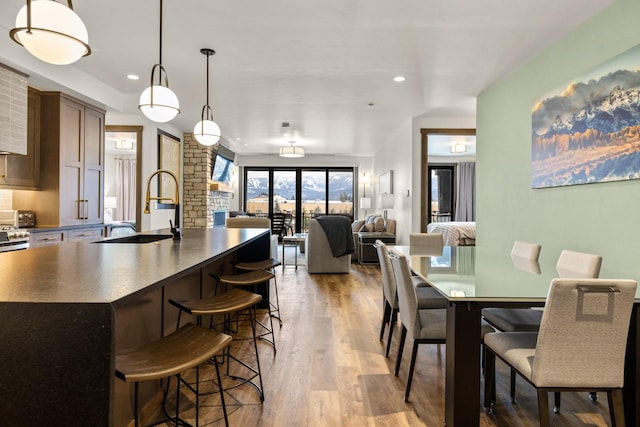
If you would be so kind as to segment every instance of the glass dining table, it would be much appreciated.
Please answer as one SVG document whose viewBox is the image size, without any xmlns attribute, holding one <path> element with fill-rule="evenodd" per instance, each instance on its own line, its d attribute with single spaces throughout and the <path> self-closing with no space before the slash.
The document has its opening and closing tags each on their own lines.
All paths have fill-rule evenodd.
<svg viewBox="0 0 640 427">
<path fill-rule="evenodd" d="M 427 281 L 448 299 L 446 340 L 445 389 L 445 426 L 468 426 L 479 425 L 481 401 L 480 336 L 481 310 L 486 307 L 531 307 L 544 305 L 551 279 L 558 276 L 554 265 L 548 265 L 512 258 L 508 253 L 500 254 L 492 253 L 486 248 L 471 246 L 445 247 L 441 255 L 413 254 L 409 246 L 390 246 L 391 251 L 406 256 L 410 263 L 412 271 Z M 631 319 L 625 366 L 624 404 L 626 425 L 637 425 L 640 420 L 640 361 L 638 357 L 640 342 L 640 290 L 639 286 Z"/>
</svg>

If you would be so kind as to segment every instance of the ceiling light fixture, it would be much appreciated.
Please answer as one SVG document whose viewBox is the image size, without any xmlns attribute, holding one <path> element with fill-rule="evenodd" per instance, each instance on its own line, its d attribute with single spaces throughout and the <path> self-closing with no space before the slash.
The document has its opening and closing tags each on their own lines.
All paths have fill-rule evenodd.
<svg viewBox="0 0 640 427">
<path fill-rule="evenodd" d="M 213 49 L 204 48 L 199 51 L 207 57 L 207 64 L 206 71 L 207 75 L 206 84 L 206 103 L 203 107 L 201 115 L 201 120 L 195 125 L 193 133 L 196 140 L 201 144 L 206 146 L 210 146 L 218 142 L 221 136 L 221 132 L 220 128 L 213 120 L 213 113 L 209 103 L 209 57 L 216 53 Z"/>
<path fill-rule="evenodd" d="M 124 150 L 129 151 L 133 150 L 133 140 L 121 139 L 119 139 L 115 141 L 115 148 L 119 150 Z"/>
<path fill-rule="evenodd" d="M 160 22 L 159 55 L 159 62 L 153 66 L 151 74 L 150 85 L 141 95 L 138 107 L 146 117 L 155 122 L 163 123 L 171 120 L 180 112 L 178 99 L 174 92 L 169 89 L 168 77 L 166 71 L 162 65 L 162 36 L 163 2 L 164 1 L 160 0 Z M 158 71 L 157 85 L 153 83 L 156 70 Z M 164 86 L 162 83 L 162 77 L 164 73 Z"/>
<path fill-rule="evenodd" d="M 406 80 L 404 76 L 397 76 L 392 79 L 396 82 L 402 82 Z"/>
<path fill-rule="evenodd" d="M 91 50 L 88 44 L 88 35 L 86 27 L 80 18 L 73 10 L 72 1 L 68 0 L 68 6 L 52 1 L 35 1 L 27 0 L 26 5 L 21 8 L 16 17 L 16 28 L 10 30 L 10 37 L 37 58 L 48 63 L 58 65 L 65 65 L 73 63 L 82 57 L 90 55 Z"/>
<path fill-rule="evenodd" d="M 465 153 L 466 151 L 466 143 L 462 142 L 455 142 L 457 143 L 453 143 L 451 147 L 451 153 Z"/>
<path fill-rule="evenodd" d="M 279 152 L 279 157 L 294 158 L 300 158 L 305 156 L 305 153 L 303 147 L 294 147 L 295 141 L 289 141 L 290 146 L 286 146 L 280 147 Z"/>
<path fill-rule="evenodd" d="M 127 76 L 126 77 L 131 80 L 139 80 L 139 76 L 135 74 L 127 74 Z"/>
</svg>

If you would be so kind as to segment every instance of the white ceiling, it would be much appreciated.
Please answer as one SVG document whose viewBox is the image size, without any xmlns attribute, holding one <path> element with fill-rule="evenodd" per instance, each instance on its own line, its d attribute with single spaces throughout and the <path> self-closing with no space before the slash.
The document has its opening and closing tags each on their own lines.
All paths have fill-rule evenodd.
<svg viewBox="0 0 640 427">
<path fill-rule="evenodd" d="M 170 123 L 182 132 L 191 132 L 206 101 L 206 58 L 198 50 L 210 47 L 218 52 L 210 61 L 210 103 L 227 145 L 238 152 L 249 154 L 273 153 L 288 141 L 281 133 L 281 122 L 289 122 L 298 134 L 296 140 L 309 154 L 371 154 L 384 144 L 396 143 L 398 131 L 409 126 L 414 116 L 475 118 L 476 96 L 500 77 L 527 61 L 581 23 L 607 6 L 614 0 L 537 0 L 533 1 L 477 0 L 426 1 L 422 0 L 326 0 L 322 1 L 280 0 L 213 1 L 209 0 L 164 0 L 163 62 L 171 87 L 180 99 L 182 113 Z M 76 0 L 73 6 L 87 27 L 93 53 L 65 70 L 89 74 L 118 95 L 119 102 L 94 94 L 95 101 L 121 113 L 142 114 L 136 109 L 139 95 L 149 83 L 151 68 L 158 60 L 159 0 Z M 24 69 L 30 62 L 17 44 L 1 42 L 0 61 Z M 25 0 L 1 0 L 0 5 L 0 26 L 8 32 Z M 62 72 L 48 65 L 25 70 L 44 86 Z M 131 72 L 141 76 L 136 82 L 124 77 Z M 398 74 L 407 78 L 400 84 L 391 79 Z"/>
</svg>

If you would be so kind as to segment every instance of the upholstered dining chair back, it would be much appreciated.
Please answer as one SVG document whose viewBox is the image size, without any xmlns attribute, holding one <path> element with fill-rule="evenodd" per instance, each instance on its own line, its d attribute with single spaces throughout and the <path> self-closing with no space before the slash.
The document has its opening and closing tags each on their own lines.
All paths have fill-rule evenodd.
<svg viewBox="0 0 640 427">
<path fill-rule="evenodd" d="M 261 217 L 238 216 L 226 218 L 225 224 L 226 228 L 264 228 L 271 229 L 271 220 L 266 217 Z M 271 235 L 270 248 L 270 253 L 271 257 L 277 259 L 278 257 L 278 236 Z"/>
<path fill-rule="evenodd" d="M 440 233 L 411 233 L 409 237 L 410 245 L 410 255 L 424 255 L 439 256 L 443 254 L 444 242 L 443 235 Z"/>
<path fill-rule="evenodd" d="M 418 314 L 418 302 L 411 276 L 411 272 L 407 258 L 403 255 L 393 251 L 390 255 L 393 273 L 395 280 L 397 289 L 400 320 L 407 330 L 408 335 L 414 339 L 420 339 L 422 326 Z"/>
<path fill-rule="evenodd" d="M 591 254 L 567 250 L 563 250 L 560 255 L 556 265 L 557 272 L 561 278 L 598 278 L 599 276 L 602 260 L 600 255 Z"/>
<path fill-rule="evenodd" d="M 398 308 L 395 278 L 394 277 L 388 248 L 385 243 L 379 240 L 376 240 L 375 245 L 377 251 L 383 284 L 383 293 L 384 297 L 391 307 L 392 308 L 397 309 Z"/>
<path fill-rule="evenodd" d="M 269 218 L 265 217 L 246 217 L 239 216 L 235 217 L 230 217 L 226 218 L 225 225 L 228 228 L 271 228 L 271 222 Z"/>
<path fill-rule="evenodd" d="M 539 256 L 541 249 L 541 245 L 522 241 L 515 241 L 512 248 L 511 255 L 512 257 L 516 257 L 527 260 L 532 261 L 538 261 Z"/>
<path fill-rule="evenodd" d="M 623 386 L 625 353 L 631 313 L 636 290 L 636 282 L 631 280 L 588 279 L 552 279 L 538 336 L 531 374 L 532 382 L 538 387 L 555 387 L 614 388 Z"/>
</svg>

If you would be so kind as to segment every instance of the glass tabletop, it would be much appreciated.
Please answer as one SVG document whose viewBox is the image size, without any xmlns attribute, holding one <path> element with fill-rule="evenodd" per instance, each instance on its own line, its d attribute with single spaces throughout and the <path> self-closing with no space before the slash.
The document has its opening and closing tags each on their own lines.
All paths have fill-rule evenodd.
<svg viewBox="0 0 640 427">
<path fill-rule="evenodd" d="M 438 256 L 412 254 L 409 246 L 389 246 L 391 250 L 407 256 L 413 272 L 422 277 L 449 299 L 453 301 L 512 301 L 538 303 L 544 303 L 552 279 L 558 277 L 555 264 L 541 264 L 510 256 L 510 253 L 500 254 L 490 253 L 484 248 L 472 246 L 445 246 L 442 255 Z M 640 298 L 640 288 L 635 298 Z"/>
</svg>

